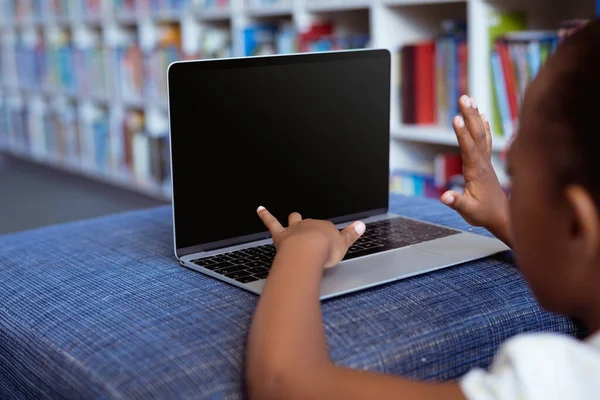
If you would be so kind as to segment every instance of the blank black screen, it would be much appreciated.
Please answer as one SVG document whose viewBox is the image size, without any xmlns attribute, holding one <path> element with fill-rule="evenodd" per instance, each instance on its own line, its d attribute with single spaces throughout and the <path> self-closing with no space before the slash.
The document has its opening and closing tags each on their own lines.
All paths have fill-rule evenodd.
<svg viewBox="0 0 600 400">
<path fill-rule="evenodd" d="M 388 204 L 390 61 L 387 50 L 368 51 L 181 63 L 172 65 L 169 71 L 170 110 L 176 245 L 179 249 L 267 231 L 254 212 L 259 205 L 265 206 L 284 223 L 291 212 L 298 211 L 306 218 L 327 219 L 386 208 Z"/>
</svg>

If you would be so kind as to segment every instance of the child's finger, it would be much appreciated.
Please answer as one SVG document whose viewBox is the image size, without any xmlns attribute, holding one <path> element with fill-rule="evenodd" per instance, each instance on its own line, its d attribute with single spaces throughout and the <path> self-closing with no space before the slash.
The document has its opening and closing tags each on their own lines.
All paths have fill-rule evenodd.
<svg viewBox="0 0 600 400">
<path fill-rule="evenodd" d="M 486 114 L 481 114 L 481 118 L 483 123 L 486 135 L 486 142 L 487 146 L 488 154 L 491 154 L 492 150 L 492 140 L 491 127 L 489 121 L 489 120 Z"/>
<path fill-rule="evenodd" d="M 366 229 L 366 225 L 362 222 L 358 221 L 348 226 L 340 232 L 343 239 L 346 251 L 350 248 L 359 237 L 364 233 Z"/>
<path fill-rule="evenodd" d="M 258 206 L 257 212 L 259 217 L 270 232 L 274 235 L 283 231 L 284 229 L 277 219 L 263 206 Z"/>
<path fill-rule="evenodd" d="M 474 98 L 464 95 L 459 98 L 459 108 L 463 117 L 468 131 L 476 144 L 478 145 L 486 143 L 486 133 Z"/>
<path fill-rule="evenodd" d="M 474 152 L 476 151 L 475 144 L 466 127 L 463 117 L 459 115 L 454 118 L 453 123 L 453 127 L 458 141 L 462 159 L 466 162 L 471 162 L 474 158 Z"/>
<path fill-rule="evenodd" d="M 291 213 L 288 218 L 288 226 L 290 227 L 302 221 L 302 217 L 300 213 L 294 212 L 295 213 Z"/>
</svg>

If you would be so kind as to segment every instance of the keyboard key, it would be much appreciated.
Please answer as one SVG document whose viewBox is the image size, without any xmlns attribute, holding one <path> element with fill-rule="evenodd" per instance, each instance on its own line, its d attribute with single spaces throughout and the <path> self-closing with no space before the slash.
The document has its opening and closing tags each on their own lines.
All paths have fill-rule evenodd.
<svg viewBox="0 0 600 400">
<path fill-rule="evenodd" d="M 216 270 L 214 271 L 220 274 L 225 275 L 232 273 L 235 273 L 247 269 L 247 266 L 243 265 L 236 265 L 228 267 L 227 267 Z"/>
<path fill-rule="evenodd" d="M 365 248 L 360 245 L 356 244 L 352 245 L 348 251 L 350 253 L 352 253 L 364 250 Z"/>
<path fill-rule="evenodd" d="M 256 261 L 252 262 L 246 263 L 247 267 L 251 268 L 260 267 L 264 267 L 268 265 L 270 265 L 265 262 L 261 261 Z"/>
<path fill-rule="evenodd" d="M 263 273 L 255 275 L 257 278 L 262 280 L 263 279 L 267 279 L 268 275 L 268 271 L 267 273 Z"/>
<path fill-rule="evenodd" d="M 245 271 L 237 271 L 239 272 L 228 273 L 230 274 L 225 274 L 226 277 L 237 280 L 244 277 L 251 276 L 251 275 L 249 272 Z"/>
<path fill-rule="evenodd" d="M 196 263 L 196 264 L 204 267 L 205 268 L 212 270 L 214 270 L 227 267 L 234 265 L 228 261 L 223 261 L 225 262 L 222 262 L 210 265 L 206 265 L 199 263 L 201 264 Z"/>
<path fill-rule="evenodd" d="M 209 265 L 213 265 L 217 263 L 212 257 L 210 258 L 206 258 L 194 260 L 191 262 L 198 265 L 206 266 Z"/>
<path fill-rule="evenodd" d="M 215 259 L 216 263 L 220 263 L 227 262 L 231 261 L 231 260 L 228 256 L 224 255 L 218 255 L 214 257 L 214 261 Z"/>
<path fill-rule="evenodd" d="M 236 280 L 239 282 L 244 283 L 248 283 L 259 280 L 260 279 L 254 276 L 250 275 L 249 276 L 245 276 L 235 279 Z"/>
<path fill-rule="evenodd" d="M 240 257 L 241 258 L 235 258 L 230 261 L 232 263 L 236 265 L 244 264 L 245 263 L 249 261 L 245 259 Z"/>
<path fill-rule="evenodd" d="M 380 247 L 384 246 L 383 245 L 383 243 L 379 244 L 369 243 L 365 243 L 361 245 L 361 246 L 366 249 Z"/>
<path fill-rule="evenodd" d="M 262 267 L 256 267 L 254 268 L 249 268 L 247 271 L 254 275 L 256 275 L 264 273 L 268 273 L 269 269 Z"/>
<path fill-rule="evenodd" d="M 259 261 L 264 259 L 264 255 L 258 254 L 251 254 L 253 255 L 249 255 L 245 258 L 251 261 Z"/>
</svg>

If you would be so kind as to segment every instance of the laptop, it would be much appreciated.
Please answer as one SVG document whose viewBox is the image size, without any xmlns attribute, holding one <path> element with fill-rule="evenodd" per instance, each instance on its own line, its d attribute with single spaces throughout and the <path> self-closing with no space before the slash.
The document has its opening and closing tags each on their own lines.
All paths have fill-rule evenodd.
<svg viewBox="0 0 600 400">
<path fill-rule="evenodd" d="M 256 214 L 257 207 L 262 204 L 283 223 L 291 212 L 299 212 L 303 217 L 330 220 L 341 229 L 356 220 L 363 220 L 368 228 L 339 265 L 324 271 L 320 295 L 324 299 L 488 256 L 506 250 L 506 246 L 498 240 L 397 216 L 389 212 L 390 90 L 390 53 L 385 50 L 360 50 L 323 53 L 177 62 L 169 65 L 168 80 L 175 255 L 183 266 L 257 294 L 261 293 L 276 251 L 268 232 Z"/>
</svg>

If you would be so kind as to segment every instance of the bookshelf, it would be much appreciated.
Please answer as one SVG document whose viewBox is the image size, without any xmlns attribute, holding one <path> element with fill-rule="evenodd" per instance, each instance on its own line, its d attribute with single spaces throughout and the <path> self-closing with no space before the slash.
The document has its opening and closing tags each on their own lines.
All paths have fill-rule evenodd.
<svg viewBox="0 0 600 400">
<path fill-rule="evenodd" d="M 489 16 L 494 11 L 524 11 L 528 17 L 528 27 L 534 29 L 555 29 L 563 19 L 588 18 L 596 14 L 597 0 L 570 2 L 557 0 L 216 0 L 61 0 L 57 10 L 44 0 L 0 0 L 0 150 L 19 157 L 165 199 L 170 198 L 165 153 L 168 130 L 166 88 L 166 65 L 176 59 L 244 56 L 248 44 L 242 30 L 252 25 L 284 22 L 301 33 L 318 22 L 332 22 L 336 36 L 361 37 L 344 45 L 389 49 L 392 53 L 391 169 L 421 169 L 438 152 L 457 152 L 457 143 L 449 124 L 419 126 L 402 124 L 401 120 L 399 57 L 399 46 L 439 36 L 444 20 L 465 21 L 467 26 L 469 92 L 477 99 L 481 111 L 489 113 L 493 103 L 491 87 Z M 23 68 L 34 57 L 56 57 L 59 67 L 46 65 L 43 75 L 37 78 Z M 509 140 L 504 137 L 495 137 L 493 147 L 495 164 L 502 181 L 503 173 L 501 153 Z M 71 62 L 81 68 L 74 80 L 59 66 Z M 64 141 L 76 140 L 80 149 L 77 156 Z M 15 134 L 18 129 L 27 131 L 24 138 Z M 136 70 L 152 76 L 136 75 Z M 54 136 L 47 134 L 49 124 Z M 31 143 L 40 139 L 44 144 Z"/>
</svg>

